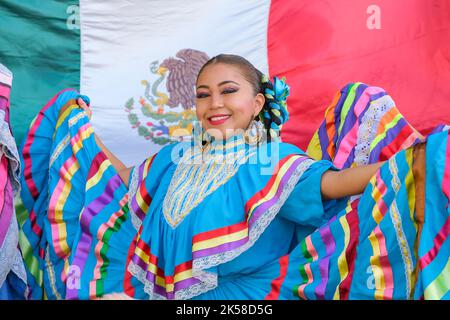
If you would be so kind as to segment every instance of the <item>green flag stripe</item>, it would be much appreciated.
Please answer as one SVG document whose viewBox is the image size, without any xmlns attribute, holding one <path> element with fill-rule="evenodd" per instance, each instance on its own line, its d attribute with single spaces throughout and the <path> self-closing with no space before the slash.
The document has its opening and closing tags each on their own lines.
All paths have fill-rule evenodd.
<svg viewBox="0 0 450 320">
<path fill-rule="evenodd" d="M 69 87 L 79 90 L 80 68 L 80 36 L 78 12 L 79 5 L 78 1 L 48 0 L 43 1 L 39 0 L 1 0 L 0 5 L 0 62 L 11 70 L 14 76 L 11 93 L 11 124 L 12 130 L 18 144 L 22 141 L 25 132 L 41 107 L 60 90 Z"/>
</svg>

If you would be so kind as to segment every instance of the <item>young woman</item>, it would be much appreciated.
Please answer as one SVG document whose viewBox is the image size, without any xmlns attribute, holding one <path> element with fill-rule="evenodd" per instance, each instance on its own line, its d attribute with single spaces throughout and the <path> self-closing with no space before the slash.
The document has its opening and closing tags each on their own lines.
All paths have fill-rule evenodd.
<svg viewBox="0 0 450 320">
<path fill-rule="evenodd" d="M 387 157 L 419 140 L 417 133 L 406 123 L 396 134 L 380 131 L 380 124 L 401 117 L 385 93 L 380 89 L 357 84 L 353 85 L 354 94 L 343 94 L 323 126 L 330 139 L 320 141 L 321 126 L 311 145 L 311 157 L 295 146 L 280 142 L 279 135 L 282 124 L 289 118 L 285 103 L 290 90 L 283 81 L 275 78 L 273 84 L 241 56 L 219 55 L 206 63 L 198 73 L 196 111 L 200 126 L 194 132 L 193 140 L 167 146 L 136 167 L 127 168 L 100 142 L 89 123 L 89 108 L 76 92 L 67 91 L 56 96 L 41 113 L 42 122 L 35 121 L 22 152 L 23 158 L 49 163 L 50 172 L 25 164 L 23 202 L 29 213 L 36 212 L 46 233 L 45 241 L 41 235 L 34 251 L 43 260 L 44 292 L 50 298 L 85 299 L 113 296 L 143 299 L 197 299 L 394 298 L 422 297 L 414 291 L 417 256 L 413 249 L 420 228 L 414 210 L 412 147 L 380 169 Z M 31 219 L 24 232 L 32 233 Z M 37 184 L 37 177 L 49 180 Z M 354 269 L 367 267 L 361 274 Z M 390 179 L 396 183 L 391 186 L 385 182 Z M 389 219 L 395 212 L 399 219 Z M 391 236 L 397 237 L 398 243 L 392 241 Z"/>
</svg>

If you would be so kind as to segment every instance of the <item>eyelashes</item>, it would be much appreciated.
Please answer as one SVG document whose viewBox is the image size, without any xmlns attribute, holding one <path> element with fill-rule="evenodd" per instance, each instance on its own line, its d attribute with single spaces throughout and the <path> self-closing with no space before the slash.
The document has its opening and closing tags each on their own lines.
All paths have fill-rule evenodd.
<svg viewBox="0 0 450 320">
<path fill-rule="evenodd" d="M 229 94 L 234 93 L 238 91 L 238 89 L 232 88 L 228 88 L 230 89 L 226 89 L 222 91 L 222 94 Z"/>
<path fill-rule="evenodd" d="M 239 89 L 231 88 L 227 88 L 222 91 L 221 94 L 231 94 L 236 92 L 240 90 Z M 210 95 L 211 94 L 205 92 L 203 93 L 197 93 L 196 96 L 197 99 L 200 99 L 209 97 Z"/>
<path fill-rule="evenodd" d="M 200 99 L 205 98 L 209 96 L 209 94 L 203 93 L 198 93 L 196 96 L 197 99 Z"/>
</svg>

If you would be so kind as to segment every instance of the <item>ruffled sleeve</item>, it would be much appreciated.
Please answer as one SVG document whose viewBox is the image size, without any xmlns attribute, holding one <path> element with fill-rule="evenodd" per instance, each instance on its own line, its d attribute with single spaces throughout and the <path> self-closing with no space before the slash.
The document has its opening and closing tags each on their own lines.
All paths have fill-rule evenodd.
<svg viewBox="0 0 450 320">
<path fill-rule="evenodd" d="M 323 201 L 321 191 L 321 183 L 322 175 L 328 170 L 337 170 L 330 161 L 323 160 L 319 161 L 315 161 L 302 175 L 278 214 L 284 218 L 306 227 L 317 228 L 330 218 L 336 211 L 335 209 L 337 202 L 342 202 L 337 200 Z"/>
</svg>

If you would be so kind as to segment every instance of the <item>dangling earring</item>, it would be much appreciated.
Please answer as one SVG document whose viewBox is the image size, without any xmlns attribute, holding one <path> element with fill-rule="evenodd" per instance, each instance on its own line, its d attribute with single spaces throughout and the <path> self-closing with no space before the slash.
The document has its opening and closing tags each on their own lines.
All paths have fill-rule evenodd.
<svg viewBox="0 0 450 320">
<path fill-rule="evenodd" d="M 260 121 L 252 120 L 249 127 L 245 132 L 244 137 L 246 143 L 250 145 L 257 145 L 262 140 L 264 132 L 264 128 L 262 123 Z"/>
<path fill-rule="evenodd" d="M 201 125 L 199 121 L 195 121 L 194 125 L 193 126 L 193 137 L 196 145 L 200 147 L 200 148 L 204 148 L 210 141 L 211 143 L 212 138 Z"/>
</svg>

